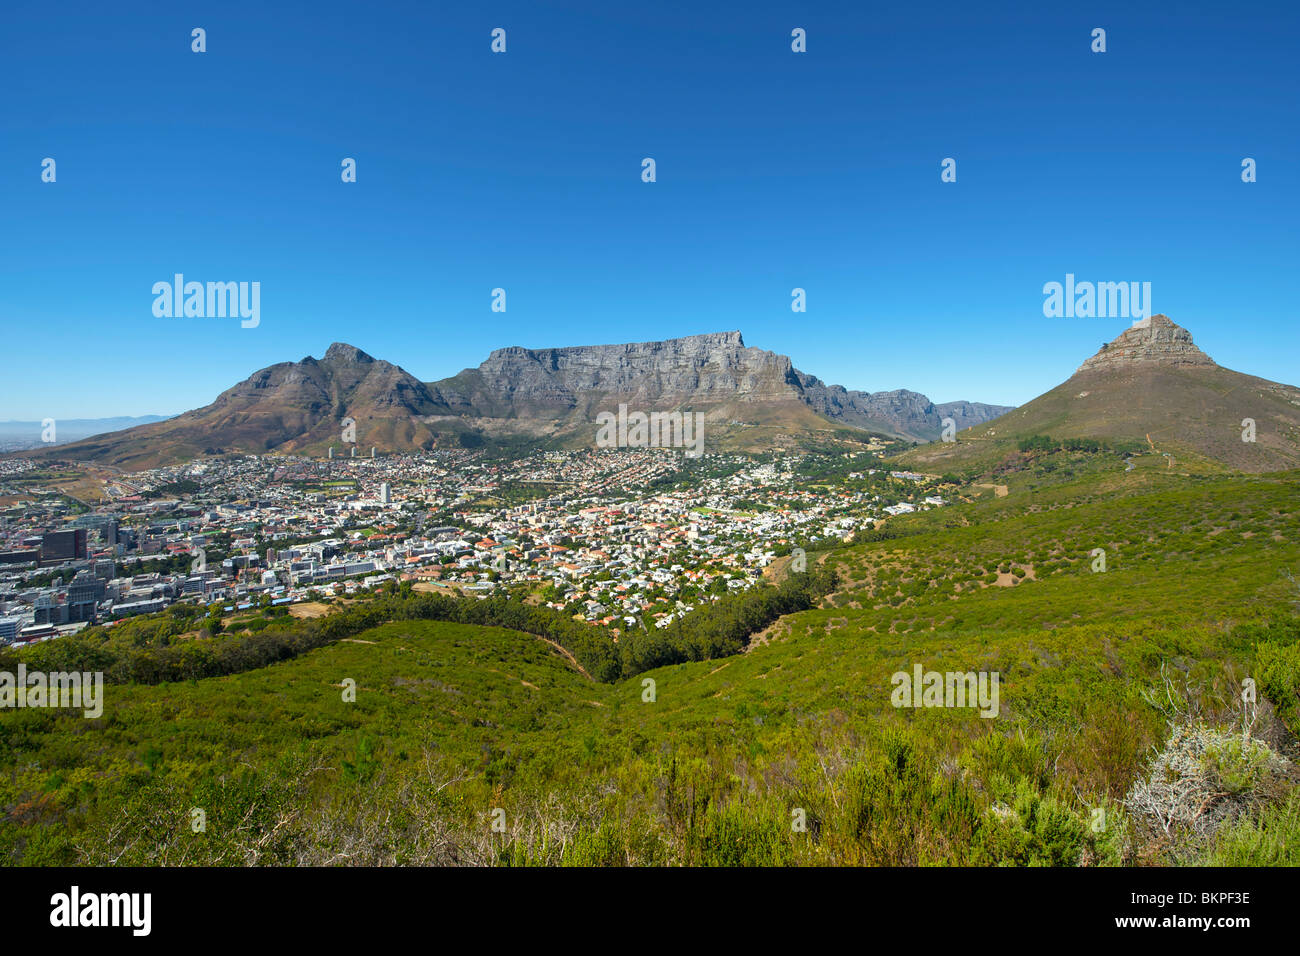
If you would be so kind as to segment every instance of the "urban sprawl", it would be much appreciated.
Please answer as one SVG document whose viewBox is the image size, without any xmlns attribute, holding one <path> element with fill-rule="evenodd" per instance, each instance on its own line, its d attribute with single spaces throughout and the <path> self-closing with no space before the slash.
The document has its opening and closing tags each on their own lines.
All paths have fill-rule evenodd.
<svg viewBox="0 0 1300 956">
<path fill-rule="evenodd" d="M 472 450 L 341 457 L 227 457 L 133 473 L 106 472 L 96 501 L 65 491 L 59 481 L 78 469 L 11 458 L 0 463 L 0 643 L 31 643 L 164 610 L 179 601 L 203 606 L 208 614 L 320 602 L 407 581 L 415 589 L 482 597 L 502 589 L 608 627 L 664 627 L 701 604 L 756 585 L 778 555 L 851 538 L 896 514 L 944 505 L 935 478 L 872 467 L 882 451 L 806 455 L 707 455 L 693 460 L 673 449 L 542 452 L 507 462 Z"/>
</svg>

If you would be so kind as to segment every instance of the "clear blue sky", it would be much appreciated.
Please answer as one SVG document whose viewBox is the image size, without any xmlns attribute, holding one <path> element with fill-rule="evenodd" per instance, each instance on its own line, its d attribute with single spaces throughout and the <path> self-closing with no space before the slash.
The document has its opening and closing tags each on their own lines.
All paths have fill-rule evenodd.
<svg viewBox="0 0 1300 956">
<path fill-rule="evenodd" d="M 1300 271 L 1300 14 L 1295 3 L 541 3 L 225 3 L 9 4 L 0 38 L 0 317 L 7 349 L 0 377 L 0 419 L 174 413 L 204 404 L 255 369 L 349 342 L 431 381 L 479 363 L 492 348 L 639 341 L 731 328 L 825 380 L 867 390 L 912 387 L 934 399 L 1021 403 L 1054 385 L 1129 323 L 1122 319 L 1044 319 L 1042 285 L 1074 272 L 1081 281 L 1151 281 L 1154 301 L 1221 364 L 1277 380 L 1300 382 L 1300 330 L 1293 293 Z M 178 272 L 196 280 L 261 282 L 261 326 L 242 330 L 237 319 L 155 319 L 151 285 Z M 358 183 L 340 183 L 341 158 L 357 158 Z M 807 289 L 808 313 L 790 312 L 790 289 Z M 790 52 L 791 28 L 807 29 L 808 53 Z M 957 158 L 958 182 L 940 183 L 942 158 Z M 1107 53 L 1090 52 L 1092 27 L 1107 29 Z M 1258 183 L 1241 183 L 1240 161 L 1257 159 Z M 507 29 L 507 53 L 489 51 L 492 28 Z M 207 53 L 191 53 L 190 30 L 207 29 Z M 508 312 L 490 312 L 492 288 L 507 289 Z M 644 156 L 657 159 L 657 183 L 640 181 Z M 57 183 L 39 181 L 45 156 L 57 160 Z"/>
</svg>

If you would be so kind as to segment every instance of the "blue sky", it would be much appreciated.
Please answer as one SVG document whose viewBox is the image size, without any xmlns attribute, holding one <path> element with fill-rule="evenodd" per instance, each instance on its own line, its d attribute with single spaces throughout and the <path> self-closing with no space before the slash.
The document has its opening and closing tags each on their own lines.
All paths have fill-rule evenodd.
<svg viewBox="0 0 1300 956">
<path fill-rule="evenodd" d="M 1300 17 L 1295 4 L 703 3 L 226 3 L 10 4 L 0 45 L 0 319 L 8 352 L 0 377 L 0 420 L 173 413 L 204 404 L 255 369 L 348 342 L 430 381 L 478 364 L 491 349 L 640 341 L 731 328 L 827 381 L 869 390 L 908 387 L 939 401 L 1024 402 L 1061 381 L 1128 320 L 1043 317 L 1043 284 L 1053 280 L 1150 281 L 1154 301 L 1222 365 L 1296 384 L 1300 343 L 1295 303 L 1300 200 Z M 193 280 L 261 282 L 261 325 L 249 330 L 230 318 L 154 318 L 151 286 L 179 272 Z M 1258 183 L 1240 182 L 1242 157 L 1258 161 Z M 358 182 L 340 182 L 341 158 L 357 159 Z M 790 312 L 793 287 L 807 289 L 808 313 Z M 191 53 L 191 28 L 207 29 L 207 53 Z M 492 28 L 507 29 L 507 53 L 490 52 Z M 1092 28 L 1107 29 L 1107 53 L 1090 52 Z M 942 158 L 957 159 L 957 183 L 940 182 Z M 808 53 L 790 51 L 792 28 L 806 29 Z M 41 183 L 42 158 L 57 160 L 57 183 Z M 641 182 L 641 159 L 656 159 L 657 183 Z M 494 287 L 507 289 L 507 312 L 489 310 Z"/>
</svg>

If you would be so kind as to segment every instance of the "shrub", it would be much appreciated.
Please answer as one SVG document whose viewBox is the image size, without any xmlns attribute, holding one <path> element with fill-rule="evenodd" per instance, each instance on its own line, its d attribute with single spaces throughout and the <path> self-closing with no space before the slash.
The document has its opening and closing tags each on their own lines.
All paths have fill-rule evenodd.
<svg viewBox="0 0 1300 956">
<path fill-rule="evenodd" d="M 1246 817 L 1223 826 L 1204 859 L 1205 865 L 1229 867 L 1252 866 L 1300 866 L 1300 788 L 1292 790 L 1286 801 L 1267 808 L 1256 816 Z"/>
</svg>

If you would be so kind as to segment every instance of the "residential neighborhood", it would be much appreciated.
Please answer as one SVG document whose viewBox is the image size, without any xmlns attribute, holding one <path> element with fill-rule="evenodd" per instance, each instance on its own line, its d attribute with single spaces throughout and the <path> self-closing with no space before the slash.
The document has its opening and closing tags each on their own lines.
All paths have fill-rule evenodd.
<svg viewBox="0 0 1300 956">
<path fill-rule="evenodd" d="M 0 462 L 0 641 L 18 643 L 46 640 L 186 602 L 231 613 L 256 606 L 294 605 L 350 596 L 392 582 L 469 596 L 508 591 L 612 629 L 664 627 L 706 601 L 755 586 L 778 555 L 831 540 L 847 540 L 891 516 L 944 505 L 930 476 L 865 467 L 875 455 L 711 455 L 692 461 L 669 449 L 536 452 L 515 460 L 498 460 L 472 450 L 334 457 L 237 456 L 114 476 L 104 480 L 102 500 L 92 501 L 59 490 L 58 478 L 19 458 Z"/>
</svg>

